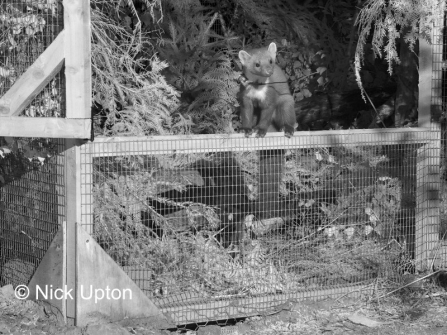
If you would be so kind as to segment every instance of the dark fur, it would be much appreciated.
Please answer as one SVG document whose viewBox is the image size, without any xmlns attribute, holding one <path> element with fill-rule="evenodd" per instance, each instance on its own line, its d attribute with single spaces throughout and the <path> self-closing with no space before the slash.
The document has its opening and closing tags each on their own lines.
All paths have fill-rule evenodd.
<svg viewBox="0 0 447 335">
<path fill-rule="evenodd" d="M 221 160 L 220 165 L 207 161 L 200 162 L 194 166 L 199 172 L 205 183 L 201 186 L 188 186 L 185 191 L 181 192 L 176 190 L 172 190 L 158 194 L 159 197 L 170 199 L 172 201 L 181 203 L 186 202 L 197 202 L 206 204 L 215 208 L 221 223 L 219 228 L 219 232 L 216 236 L 225 248 L 231 245 L 239 245 L 243 238 L 245 216 L 251 212 L 250 204 L 246 192 L 242 172 L 236 160 L 231 157 L 226 157 Z M 180 206 L 172 205 L 160 202 L 155 199 L 148 198 L 147 202 L 156 212 L 163 216 L 182 210 Z M 144 211 L 141 213 L 142 223 L 154 231 L 158 229 L 161 230 L 161 227 L 154 227 L 154 223 L 150 217 L 148 212 Z"/>
<path fill-rule="evenodd" d="M 293 95 L 291 95 L 286 76 L 280 67 L 275 63 L 276 59 L 276 43 L 271 43 L 268 48 L 255 49 L 249 52 L 243 50 L 239 52 L 239 58 L 242 64 L 244 75 L 246 79 L 241 84 L 240 96 L 241 104 L 241 115 L 242 129 L 245 133 L 247 137 L 251 135 L 253 130 L 257 130 L 257 137 L 264 137 L 267 131 L 280 131 L 284 128 L 285 136 L 289 137 L 293 136 L 296 120 Z"/>
</svg>

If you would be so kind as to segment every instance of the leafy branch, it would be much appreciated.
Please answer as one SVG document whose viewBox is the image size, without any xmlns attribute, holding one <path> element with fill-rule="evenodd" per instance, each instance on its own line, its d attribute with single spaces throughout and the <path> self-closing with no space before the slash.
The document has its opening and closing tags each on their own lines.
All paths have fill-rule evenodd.
<svg viewBox="0 0 447 335">
<path fill-rule="evenodd" d="M 364 94 L 360 71 L 364 62 L 365 47 L 369 41 L 372 32 L 372 49 L 375 56 L 380 57 L 384 54 L 388 65 L 388 73 L 393 74 L 393 65 L 400 63 L 396 46 L 396 40 L 403 36 L 405 41 L 409 45 L 412 50 L 418 38 L 423 38 L 430 42 L 433 26 L 441 20 L 444 13 L 442 9 L 444 0 L 397 0 L 393 1 L 377 0 L 367 0 L 365 5 L 360 11 L 356 23 L 359 29 L 359 36 L 355 56 L 355 74 L 358 85 Z M 402 36 L 405 28 L 410 27 L 408 34 Z"/>
</svg>

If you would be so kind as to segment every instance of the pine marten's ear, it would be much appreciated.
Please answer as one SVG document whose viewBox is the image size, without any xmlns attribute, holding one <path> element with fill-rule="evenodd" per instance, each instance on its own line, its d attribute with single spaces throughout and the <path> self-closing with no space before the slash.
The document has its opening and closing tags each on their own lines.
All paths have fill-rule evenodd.
<svg viewBox="0 0 447 335">
<path fill-rule="evenodd" d="M 251 55 L 247 52 L 243 50 L 239 51 L 239 58 L 243 66 L 247 64 L 249 61 L 251 57 Z"/>
<path fill-rule="evenodd" d="M 277 47 L 275 43 L 273 42 L 271 43 L 270 44 L 268 48 L 268 51 L 274 56 L 272 57 L 276 57 Z"/>
</svg>

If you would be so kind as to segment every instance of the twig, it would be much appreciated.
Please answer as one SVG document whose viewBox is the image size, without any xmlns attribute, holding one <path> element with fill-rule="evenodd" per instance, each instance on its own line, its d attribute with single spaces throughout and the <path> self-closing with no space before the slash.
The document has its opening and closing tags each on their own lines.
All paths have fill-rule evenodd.
<svg viewBox="0 0 447 335">
<path fill-rule="evenodd" d="M 342 213 L 341 213 L 329 223 L 319 228 L 313 232 L 305 236 L 299 240 L 293 242 L 293 244 L 297 244 L 309 238 L 314 235 L 315 235 L 320 231 L 327 227 L 331 226 L 333 222 L 334 222 L 340 218 L 347 210 L 346 208 Z M 276 254 L 283 250 L 287 248 L 290 244 L 286 244 L 286 245 L 271 253 L 269 256 L 271 256 L 274 254 Z"/>
<path fill-rule="evenodd" d="M 441 245 L 447 233 L 447 230 L 443 235 L 441 239 L 439 240 L 437 244 L 435 253 L 431 262 L 430 268 L 429 269 L 433 270 L 434 268 L 434 263 L 437 257 L 440 250 Z"/>
<path fill-rule="evenodd" d="M 377 299 L 380 299 L 390 295 L 400 290 L 413 284 L 428 278 L 442 271 L 446 271 L 444 269 L 442 270 L 438 270 L 434 272 L 417 279 L 409 283 L 394 290 L 383 295 L 378 297 Z"/>
<path fill-rule="evenodd" d="M 105 62 L 107 68 L 114 78 L 109 78 L 112 82 L 115 87 L 116 90 L 121 102 L 123 106 L 125 106 L 126 100 L 125 101 L 125 96 L 119 84 L 117 79 L 115 77 L 115 72 L 113 68 L 109 58 L 106 52 L 103 52 L 102 55 L 103 59 Z M 98 35 L 96 37 L 101 43 L 104 47 L 108 47 L 105 41 Z"/>
<path fill-rule="evenodd" d="M 344 297 L 356 292 L 360 292 L 369 289 L 369 287 L 373 286 L 374 284 L 374 282 L 363 287 L 361 287 L 352 291 L 346 293 L 342 295 L 336 299 L 334 300 L 337 302 L 339 302 L 340 299 L 344 298 Z"/>
<path fill-rule="evenodd" d="M 346 69 L 343 74 L 343 77 L 341 85 L 342 88 L 345 87 L 350 66 L 350 61 L 352 53 L 352 46 L 354 42 L 354 37 L 357 18 L 360 10 L 362 0 L 357 0 L 357 3 L 355 7 L 353 22 L 350 33 L 348 46 L 346 52 L 347 56 L 346 57 Z"/>
<path fill-rule="evenodd" d="M 384 127 L 386 128 L 386 127 L 383 121 L 374 105 L 367 92 L 363 88 L 363 93 L 365 94 L 367 98 L 374 110 L 377 116 Z"/>
</svg>

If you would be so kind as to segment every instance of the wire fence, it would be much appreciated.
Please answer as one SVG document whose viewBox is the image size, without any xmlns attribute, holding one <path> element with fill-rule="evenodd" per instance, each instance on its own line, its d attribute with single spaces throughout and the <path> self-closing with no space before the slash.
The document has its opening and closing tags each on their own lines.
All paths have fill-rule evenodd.
<svg viewBox="0 0 447 335">
<path fill-rule="evenodd" d="M 65 218 L 65 161 L 63 155 L 55 155 L 47 160 L 44 165 L 38 160 L 31 161 L 19 154 L 7 151 L 0 146 L 0 178 L 1 182 L 0 193 L 0 286 L 8 284 L 15 286 L 28 283 L 49 247 L 51 242 Z M 47 146 L 51 144 L 56 151 L 62 152 L 64 142 L 60 140 L 44 140 Z M 35 146 L 39 146 L 39 142 L 34 141 Z"/>
<path fill-rule="evenodd" d="M 61 1 L 49 0 L 28 0 L 24 1 L 0 0 L 0 97 L 9 90 L 20 76 L 25 73 L 64 28 L 63 21 L 63 7 Z M 65 117 L 65 77 L 63 68 L 34 99 L 25 110 L 21 112 L 21 116 L 36 117 Z"/>
<path fill-rule="evenodd" d="M 64 150 L 64 140 L 37 138 L 22 139 L 0 138 L 0 284 L 27 284 L 42 259 L 65 216 L 64 197 L 65 199 L 64 158 L 60 153 Z M 24 1 L 0 0 L 0 98 L 15 84 L 20 76 L 30 69 L 63 29 L 63 9 L 61 1 L 47 0 L 28 0 Z M 30 103 L 20 115 L 31 117 L 65 117 L 65 94 L 63 68 Z M 8 112 L 1 109 L 0 113 Z"/>
<path fill-rule="evenodd" d="M 153 302 L 179 324 L 236 318 L 274 310 L 291 299 L 315 298 L 346 293 L 345 288 L 362 287 L 379 278 L 398 283 L 404 273 L 447 266 L 445 171 L 445 123 L 441 132 L 435 127 L 425 129 L 370 130 L 342 132 L 298 132 L 291 140 L 274 133 L 263 139 L 221 135 L 177 137 L 98 139 L 81 147 L 81 213 L 83 226 Z M 0 284 L 27 284 L 65 218 L 65 174 L 67 170 L 63 140 L 29 139 L 26 148 L 53 147 L 55 154 L 42 165 L 38 159 L 25 164 L 22 156 L 7 149 L 8 143 L 0 144 Z M 49 0 L 0 1 L 0 97 L 13 86 L 17 78 L 29 68 L 63 29 L 62 2 Z M 24 111 L 23 116 L 64 116 L 64 75 L 58 74 Z M 445 34 L 433 48 L 432 121 L 438 122 L 445 111 Z"/>
<path fill-rule="evenodd" d="M 261 303 L 277 304 L 307 292 L 307 296 L 318 297 L 320 290 L 329 290 L 382 278 L 398 280 L 402 274 L 420 267 L 428 253 L 426 242 L 438 242 L 439 234 L 421 237 L 428 221 L 436 225 L 436 220 L 429 221 L 433 205 L 425 196 L 428 175 L 424 174 L 436 151 L 431 146 L 430 132 L 416 131 L 389 132 L 384 135 L 372 131 L 343 136 L 337 144 L 336 136 L 308 134 L 287 139 L 280 137 L 262 139 L 245 139 L 241 137 L 187 138 L 168 140 L 127 138 L 98 140 L 82 148 L 83 193 L 85 200 L 82 204 L 85 227 L 106 251 L 160 308 L 178 314 L 174 319 L 190 322 L 205 321 L 222 302 L 237 300 L 240 307 L 253 309 Z M 191 304 L 199 304 L 205 311 L 189 317 L 184 313 L 191 313 Z"/>
</svg>

